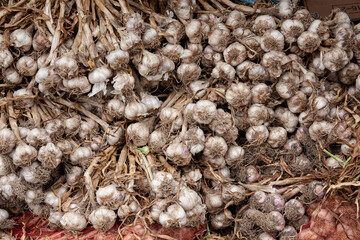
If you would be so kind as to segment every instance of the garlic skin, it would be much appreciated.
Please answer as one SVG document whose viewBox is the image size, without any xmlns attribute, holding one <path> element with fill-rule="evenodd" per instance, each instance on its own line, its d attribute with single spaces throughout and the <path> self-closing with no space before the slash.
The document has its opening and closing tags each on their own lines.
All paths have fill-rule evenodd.
<svg viewBox="0 0 360 240">
<path fill-rule="evenodd" d="M 328 100 L 324 97 L 319 96 L 319 97 L 314 98 L 313 103 L 312 101 L 312 106 L 315 112 L 318 117 L 323 118 L 327 116 L 330 112 L 330 108 Z"/>
<path fill-rule="evenodd" d="M 322 41 L 328 39 L 330 35 L 328 26 L 326 26 L 326 24 L 320 20 L 317 19 L 312 22 L 307 30 L 307 31 L 312 32 L 318 34 L 318 35 Z"/>
<path fill-rule="evenodd" d="M 231 201 L 232 200 L 237 203 L 237 204 L 245 199 L 245 197 L 244 195 L 246 192 L 245 188 L 239 185 L 230 184 L 226 184 L 222 189 L 222 200 L 226 203 Z"/>
<path fill-rule="evenodd" d="M 180 56 L 182 55 L 184 50 L 182 46 L 179 44 L 173 45 L 168 43 L 161 49 L 161 53 L 165 56 L 172 60 L 172 61 L 177 62 L 180 60 Z"/>
<path fill-rule="evenodd" d="M 224 50 L 223 54 L 225 62 L 233 66 L 236 66 L 243 62 L 247 57 L 246 49 L 245 46 L 244 46 L 238 42 L 235 42 L 231 44 Z"/>
<path fill-rule="evenodd" d="M 66 79 L 68 79 L 77 78 L 78 74 L 78 65 L 76 60 L 75 58 L 69 55 L 65 55 L 55 60 L 55 71 L 62 77 Z"/>
<path fill-rule="evenodd" d="M 4 80 L 6 83 L 15 84 L 20 84 L 22 82 L 23 78 L 14 68 L 8 68 L 2 71 L 2 72 L 4 79 Z"/>
<path fill-rule="evenodd" d="M 112 81 L 114 90 L 111 92 L 114 94 L 124 95 L 129 89 L 133 89 L 135 85 L 135 78 L 131 75 L 128 73 L 124 71 L 119 71 L 113 79 Z"/>
<path fill-rule="evenodd" d="M 229 133 L 231 129 L 233 126 L 233 122 L 232 117 L 230 113 L 226 112 L 222 109 L 217 109 L 217 111 L 215 117 L 211 123 L 209 125 L 210 129 L 219 135 L 223 135 Z"/>
<path fill-rule="evenodd" d="M 60 222 L 61 225 L 64 229 L 72 231 L 82 231 L 87 225 L 87 221 L 85 217 L 82 214 L 74 212 L 66 212 L 61 219 Z"/>
<path fill-rule="evenodd" d="M 232 215 L 230 211 L 226 209 L 226 210 L 220 212 L 215 214 L 210 215 L 210 222 L 212 227 L 217 230 L 226 228 L 227 227 L 231 225 L 232 221 L 227 216 L 224 212 L 225 211 L 227 211 L 227 213 L 229 216 L 233 216 Z"/>
<path fill-rule="evenodd" d="M 57 167 L 61 162 L 62 153 L 59 148 L 57 148 L 53 143 L 49 143 L 44 146 L 41 147 L 38 152 L 38 159 L 41 163 L 41 164 L 44 168 L 53 169 Z"/>
<path fill-rule="evenodd" d="M 121 205 L 124 198 L 124 194 L 121 192 L 117 190 L 115 185 L 109 185 L 105 187 L 100 187 L 96 192 L 96 199 L 99 205 L 104 206 L 112 210 L 114 210 L 118 209 L 120 205 Z"/>
<path fill-rule="evenodd" d="M 156 49 L 160 47 L 161 37 L 155 29 L 151 27 L 147 27 L 149 28 L 146 28 L 142 36 L 142 41 L 146 49 Z"/>
<path fill-rule="evenodd" d="M 269 135 L 269 132 L 266 126 L 262 125 L 257 125 L 259 126 L 253 126 L 249 128 L 248 129 L 246 132 L 246 138 L 248 142 L 253 143 L 262 143 L 266 141 Z"/>
<path fill-rule="evenodd" d="M 265 32 L 261 38 L 261 47 L 265 52 L 276 51 L 281 51 L 284 47 L 284 36 L 277 30 L 269 30 Z"/>
<path fill-rule="evenodd" d="M 92 224 L 94 228 L 102 232 L 106 232 L 107 231 L 113 227 L 116 221 L 117 216 L 113 210 L 110 210 L 105 207 L 101 207 L 91 212 L 91 214 L 89 216 L 89 220 L 91 224 Z"/>
<path fill-rule="evenodd" d="M 28 56 L 23 56 L 17 61 L 16 66 L 17 69 L 20 74 L 26 76 L 34 76 L 36 73 L 38 68 L 37 63 L 34 59 Z"/>
<path fill-rule="evenodd" d="M 316 75 L 311 71 L 307 71 L 307 73 L 306 73 L 300 77 L 301 85 L 300 91 L 301 91 L 308 96 L 312 96 L 311 95 L 313 92 L 313 87 L 311 86 L 317 87 L 320 85 L 319 81 Z"/>
<path fill-rule="evenodd" d="M 195 98 L 196 99 L 198 99 L 202 97 L 206 94 L 206 88 L 208 88 L 210 83 L 208 82 L 210 81 L 206 81 L 196 80 L 198 81 L 191 82 L 189 85 L 189 87 L 191 91 Z"/>
<path fill-rule="evenodd" d="M 200 66 L 195 63 L 182 63 L 177 69 L 177 76 L 184 84 L 189 83 L 198 80 L 201 74 L 201 70 Z"/>
<path fill-rule="evenodd" d="M 248 71 L 247 73 L 248 77 L 253 83 L 258 82 L 264 82 L 268 80 L 269 80 L 269 75 L 267 71 L 262 65 L 258 64 L 254 64 Z"/>
<path fill-rule="evenodd" d="M 13 62 L 13 57 L 10 51 L 6 49 L 0 49 L 0 67 L 4 69 L 5 68 L 6 68 L 10 67 Z"/>
<path fill-rule="evenodd" d="M 64 120 L 65 132 L 66 135 L 75 135 L 77 133 L 81 123 L 81 117 L 79 115 L 75 115 L 75 116 L 68 118 Z"/>
<path fill-rule="evenodd" d="M 70 161 L 74 164 L 80 164 L 89 161 L 93 154 L 92 150 L 88 147 L 78 147 L 74 152 L 70 154 Z"/>
<path fill-rule="evenodd" d="M 311 53 L 318 49 L 321 43 L 321 40 L 317 33 L 306 31 L 305 31 L 298 37 L 297 42 L 299 48 L 307 53 Z"/>
<path fill-rule="evenodd" d="M 250 88 L 247 84 L 240 82 L 236 84 L 233 84 L 227 89 L 225 97 L 227 102 L 231 105 L 236 108 L 247 105 L 250 102 L 251 98 L 251 93 Z"/>
<path fill-rule="evenodd" d="M 286 42 L 290 44 L 296 42 L 299 36 L 303 33 L 305 29 L 303 24 L 301 21 L 297 20 L 288 19 L 284 21 L 283 21 L 281 25 L 281 33 L 282 33 L 284 37 Z"/>
<path fill-rule="evenodd" d="M 11 130 L 7 128 L 1 128 L 0 131 L 0 154 L 7 154 L 11 152 L 14 148 L 16 145 L 17 140 L 15 135 L 12 130 Z"/>
<path fill-rule="evenodd" d="M 314 20 L 314 19 L 310 13 L 307 9 L 300 9 L 294 13 L 293 18 L 294 20 L 298 20 L 302 22 L 304 26 L 305 29 L 307 29 Z"/>
<path fill-rule="evenodd" d="M 224 157 L 228 149 L 228 146 L 224 138 L 217 136 L 213 136 L 215 137 L 209 137 L 205 143 L 204 151 L 203 152 L 203 156 L 204 156 L 211 159 L 221 158 Z"/>
<path fill-rule="evenodd" d="M 281 127 L 272 127 L 274 128 L 270 128 L 269 136 L 267 141 L 272 148 L 278 148 L 284 146 L 287 140 L 287 132 L 285 128 Z"/>
<path fill-rule="evenodd" d="M 162 60 L 161 56 L 144 50 L 142 54 L 142 58 L 140 63 L 138 65 L 137 63 L 137 68 L 141 76 L 145 77 L 147 80 L 151 81 L 156 80 L 160 80 L 162 76 Z"/>
<path fill-rule="evenodd" d="M 13 163 L 17 166 L 25 166 L 29 165 L 34 161 L 36 160 L 37 154 L 37 150 L 33 147 L 24 143 L 21 143 L 17 145 L 12 155 Z"/>
<path fill-rule="evenodd" d="M 10 34 L 10 39 L 9 37 L 10 42 L 14 45 L 14 47 L 24 52 L 26 52 L 30 50 L 32 45 L 32 37 L 30 33 L 27 30 L 23 29 L 17 29 Z"/>
<path fill-rule="evenodd" d="M 193 119 L 200 124 L 210 124 L 212 120 L 213 120 L 216 114 L 216 104 L 208 100 L 199 100 L 195 105 L 193 111 Z"/>
<path fill-rule="evenodd" d="M 127 64 L 129 63 L 129 53 L 126 51 L 124 51 L 119 49 L 117 50 L 111 51 L 106 57 L 106 59 L 111 69 L 112 68 L 114 70 L 119 70 Z"/>
<path fill-rule="evenodd" d="M 340 70 L 344 67 L 349 63 L 349 59 L 346 52 L 343 50 L 339 48 L 334 48 L 325 53 L 323 59 L 323 63 L 326 68 L 332 72 L 335 72 Z"/>
<path fill-rule="evenodd" d="M 154 174 L 154 177 L 150 184 L 153 192 L 155 193 L 158 198 L 165 198 L 171 195 L 176 193 L 177 189 L 178 182 L 174 180 L 173 176 L 169 173 L 161 171 L 159 171 Z"/>
<path fill-rule="evenodd" d="M 183 121 L 183 117 L 181 111 L 180 111 L 177 109 L 170 107 L 166 107 L 162 109 L 160 113 L 160 119 L 162 123 L 167 124 L 167 123 L 172 124 L 172 126 L 174 130 L 178 130 L 182 127 Z"/>
<path fill-rule="evenodd" d="M 56 229 L 60 228 L 61 224 L 60 223 L 61 219 L 63 216 L 63 214 L 57 211 L 50 211 L 50 214 L 48 218 L 49 223 L 50 227 L 50 228 L 55 229 Z"/>
<path fill-rule="evenodd" d="M 272 52 L 265 53 L 261 61 L 261 65 L 265 67 L 272 78 L 278 78 L 283 72 L 283 66 L 284 66 L 290 62 L 290 60 L 288 56 L 283 52 L 277 51 L 270 51 Z"/>
</svg>

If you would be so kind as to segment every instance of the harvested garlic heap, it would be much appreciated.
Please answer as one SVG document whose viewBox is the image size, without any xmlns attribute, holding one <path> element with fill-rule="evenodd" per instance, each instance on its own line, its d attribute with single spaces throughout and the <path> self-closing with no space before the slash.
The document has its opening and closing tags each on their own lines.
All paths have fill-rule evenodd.
<svg viewBox="0 0 360 240">
<path fill-rule="evenodd" d="M 55 2 L 11 1 L 9 7 L 15 10 L 1 13 L 2 24 L 0 31 L 1 102 L 0 134 L 0 206 L 3 213 L 0 228 L 12 226 L 9 217 L 28 209 L 36 214 L 47 216 L 51 227 L 81 232 L 89 223 L 101 231 L 108 231 L 118 220 L 130 222 L 135 219 L 148 217 L 166 227 L 201 226 L 207 219 L 215 230 L 235 226 L 235 231 L 252 239 L 283 239 L 296 238 L 299 228 L 308 220 L 303 211 L 306 204 L 324 197 L 324 184 L 320 182 L 304 182 L 298 187 L 289 182 L 285 188 L 276 185 L 276 180 L 341 170 L 346 160 L 352 155 L 357 139 L 352 128 L 356 128 L 358 121 L 351 116 L 358 110 L 352 108 L 360 95 L 360 50 L 360 26 L 353 26 L 345 12 L 334 10 L 327 20 L 314 19 L 307 10 L 297 8 L 285 0 L 269 9 L 254 9 L 223 0 L 210 3 L 185 0 L 169 1 L 164 15 L 158 14 L 137 1 L 106 2 L 77 0 Z M 319 160 L 319 149 L 334 143 L 333 158 Z M 47 17 L 39 16 L 31 9 L 41 9 Z M 250 207 L 240 214 L 236 213 L 246 203 Z M 234 224 L 235 215 L 243 217 L 240 223 Z M 19 22 L 26 13 L 32 16 Z M 213 12 L 220 10 L 223 14 L 202 13 Z"/>
</svg>

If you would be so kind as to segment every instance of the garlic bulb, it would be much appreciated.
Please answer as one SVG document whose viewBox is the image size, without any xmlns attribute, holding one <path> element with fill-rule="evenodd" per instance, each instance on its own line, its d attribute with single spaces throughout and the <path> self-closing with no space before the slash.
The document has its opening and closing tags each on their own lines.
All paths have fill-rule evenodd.
<svg viewBox="0 0 360 240">
<path fill-rule="evenodd" d="M 17 145 L 12 155 L 13 163 L 17 166 L 25 166 L 31 164 L 32 162 L 36 160 L 37 154 L 37 150 L 33 147 L 24 143 L 21 143 Z"/>
<path fill-rule="evenodd" d="M 265 32 L 261 38 L 261 47 L 265 52 L 276 51 L 281 51 L 284 47 L 284 36 L 277 30 L 269 30 Z"/>
<path fill-rule="evenodd" d="M 222 109 L 217 109 L 215 117 L 209 125 L 210 129 L 219 135 L 223 135 L 229 132 L 233 125 L 233 120 L 231 114 L 226 112 Z"/>
<path fill-rule="evenodd" d="M 108 82 L 110 77 L 112 76 L 112 71 L 108 68 L 104 66 L 97 68 L 93 71 L 89 73 L 88 78 L 88 79 L 91 84 L 93 84 L 92 91 L 89 95 L 89 97 L 93 96 L 99 92 L 102 91 L 105 95 L 107 91 L 106 88 L 106 82 Z"/>
<path fill-rule="evenodd" d="M 117 216 L 113 210 L 110 210 L 105 207 L 101 207 L 91 212 L 91 214 L 89 216 L 89 220 L 91 224 L 92 224 L 94 228 L 100 231 L 105 232 L 112 228 L 114 225 L 116 221 Z"/>
<path fill-rule="evenodd" d="M 225 211 L 227 211 L 227 213 L 230 217 L 232 215 L 230 211 L 226 209 L 226 210 L 220 212 L 215 214 L 210 215 L 210 219 L 211 225 L 214 229 L 220 230 L 218 229 L 223 229 L 231 225 L 232 221 L 227 216 L 224 212 Z"/>
<path fill-rule="evenodd" d="M 186 225 L 187 221 L 186 213 L 183 208 L 179 205 L 178 204 L 174 204 L 167 207 L 167 212 L 162 212 L 159 217 L 159 223 L 163 226 L 167 228 L 172 227 L 180 228 Z"/>
<path fill-rule="evenodd" d="M 217 23 L 219 24 L 215 24 L 211 29 L 210 33 L 208 37 L 208 42 L 214 51 L 219 52 L 223 52 L 227 46 L 227 44 L 230 38 L 230 32 L 228 28 L 223 24 L 221 23 Z"/>
<path fill-rule="evenodd" d="M 77 181 L 80 177 L 82 173 L 83 172 L 81 167 L 75 166 L 73 166 L 67 171 L 66 176 L 66 183 L 69 185 L 71 185 Z"/>
<path fill-rule="evenodd" d="M 119 119 L 124 116 L 125 106 L 125 105 L 121 100 L 117 98 L 112 98 L 114 99 L 109 100 L 105 107 L 105 109 L 106 113 L 110 115 L 112 117 Z"/>
<path fill-rule="evenodd" d="M 108 208 L 114 210 L 118 209 L 122 202 L 124 197 L 123 193 L 117 190 L 115 185 L 109 185 L 105 187 L 100 187 L 96 192 L 96 199 L 98 203 L 99 204 Z"/>
<path fill-rule="evenodd" d="M 299 36 L 303 33 L 305 28 L 301 21 L 297 20 L 294 20 L 288 19 L 284 21 L 283 21 L 281 25 L 281 33 L 282 33 L 284 37 L 286 42 L 291 44 L 292 43 L 296 42 Z"/>
<path fill-rule="evenodd" d="M 268 108 L 261 104 L 253 104 L 248 108 L 247 117 L 248 115 L 248 120 L 250 124 L 255 126 L 262 125 L 270 119 L 270 114 Z"/>
<path fill-rule="evenodd" d="M 67 192 L 67 188 L 65 187 L 61 187 L 54 190 L 55 192 L 56 190 L 56 195 L 52 190 L 45 192 L 44 204 L 45 203 L 50 206 L 54 208 L 58 208 L 59 206 L 59 196 L 60 198 Z"/>
<path fill-rule="evenodd" d="M 195 105 L 193 111 L 193 119 L 200 124 L 209 124 L 214 118 L 216 114 L 216 105 L 212 102 L 208 100 L 199 100 Z"/>
<path fill-rule="evenodd" d="M 131 140 L 135 147 L 144 146 L 148 143 L 150 132 L 149 126 L 149 122 L 145 121 L 140 122 L 134 123 L 129 125 L 127 129 L 127 133 L 129 138 L 129 140 Z"/>
<path fill-rule="evenodd" d="M 109 128 L 109 131 L 106 137 L 109 145 L 116 145 L 123 142 L 125 134 L 123 128 L 114 126 Z"/>
<path fill-rule="evenodd" d="M 180 111 L 177 109 L 170 107 L 166 107 L 162 109 L 160 113 L 160 119 L 163 124 L 171 123 L 174 130 L 176 130 L 180 129 L 183 123 L 183 117 L 181 111 Z"/>
<path fill-rule="evenodd" d="M 49 170 L 42 167 L 41 167 L 40 163 L 36 161 L 37 162 L 33 162 L 30 166 L 24 166 L 20 172 L 20 176 L 24 178 L 25 181 L 33 184 L 37 184 L 47 182 L 50 178 L 50 172 Z"/>
<path fill-rule="evenodd" d="M 186 211 L 188 211 L 192 209 L 197 205 L 202 203 L 201 199 L 197 192 L 196 192 L 185 186 L 181 186 L 180 189 L 178 198 L 178 202 L 181 207 Z"/>
<path fill-rule="evenodd" d="M 57 211 L 51 211 L 49 216 L 48 219 L 50 227 L 54 229 L 60 228 L 61 224 L 60 223 L 61 219 L 63 216 L 63 214 Z"/>
<path fill-rule="evenodd" d="M 215 158 L 224 157 L 228 149 L 228 146 L 224 138 L 217 136 L 213 136 L 215 137 L 209 137 L 205 143 L 205 145 L 203 153 L 204 156 L 210 158 Z"/>
<path fill-rule="evenodd" d="M 234 10 L 230 12 L 226 20 L 226 25 L 234 29 L 242 26 L 245 24 L 246 20 L 245 14 L 243 12 L 235 10 Z"/>
<path fill-rule="evenodd" d="M 124 93 L 125 92 L 130 90 L 128 89 L 133 89 L 135 85 L 135 81 L 134 77 L 130 74 L 124 71 L 118 71 L 116 75 L 113 79 L 113 82 L 112 80 L 114 90 L 111 92 L 114 94 L 118 94 L 123 95 Z"/>
<path fill-rule="evenodd" d="M 229 64 L 222 62 L 217 62 L 215 68 L 213 68 L 211 75 L 213 78 L 220 79 L 230 80 L 234 80 L 236 72 L 234 68 Z"/>
<path fill-rule="evenodd" d="M 53 143 L 48 143 L 40 148 L 38 152 L 38 159 L 41 163 L 41 165 L 45 168 L 53 169 L 57 167 L 60 163 L 61 161 L 62 153 L 60 149 L 56 147 Z"/>
<path fill-rule="evenodd" d="M 17 69 L 20 74 L 26 76 L 34 76 L 36 73 L 38 68 L 37 63 L 34 59 L 28 56 L 23 56 L 17 61 L 16 66 Z"/>
<path fill-rule="evenodd" d="M 225 160 L 226 162 L 229 166 L 234 165 L 241 162 L 242 161 L 245 154 L 245 153 L 244 149 L 241 146 L 233 145 L 229 147 L 227 153 L 226 151 Z"/>
<path fill-rule="evenodd" d="M 166 150 L 166 154 L 171 161 L 180 166 L 184 166 L 189 164 L 192 158 L 191 152 L 190 151 L 188 147 L 183 143 L 177 141 L 177 138 L 175 141 L 169 144 Z"/>
<path fill-rule="evenodd" d="M 13 171 L 15 170 L 15 166 L 13 165 L 12 160 L 9 156 L 0 154 L 0 176 L 4 176 L 9 174 Z"/>
<path fill-rule="evenodd" d="M 326 121 L 314 121 L 312 125 L 309 127 L 309 131 L 310 137 L 313 141 L 315 141 L 327 136 L 331 131 L 334 126 L 333 124 Z"/>
<path fill-rule="evenodd" d="M 201 69 L 200 66 L 195 63 L 182 63 L 177 69 L 177 76 L 182 82 L 187 83 L 195 81 L 199 79 L 201 73 Z"/>
<path fill-rule="evenodd" d="M 305 110 L 307 103 L 307 99 L 306 95 L 302 92 L 301 91 L 297 91 L 293 96 L 287 99 L 287 103 L 289 110 L 293 113 L 300 113 Z"/>
<path fill-rule="evenodd" d="M 318 49 L 321 43 L 321 40 L 317 33 L 312 32 L 308 31 L 305 31 L 298 37 L 297 42 L 299 48 L 307 53 L 311 53 Z"/>
<path fill-rule="evenodd" d="M 276 27 L 276 23 L 273 17 L 272 17 L 268 15 L 261 15 L 256 18 L 252 26 L 252 31 L 256 33 L 263 34 L 266 30 L 275 29 Z"/>
<path fill-rule="evenodd" d="M 109 64 L 110 68 L 111 68 L 114 70 L 119 70 L 127 64 L 129 63 L 129 53 L 126 51 L 124 51 L 119 49 L 117 50 L 111 51 L 106 57 L 106 59 Z"/>
<path fill-rule="evenodd" d="M 153 192 L 155 193 L 158 198 L 164 198 L 176 193 L 177 189 L 178 182 L 174 180 L 173 176 L 169 173 L 161 171 L 159 171 L 154 174 L 154 177 L 150 184 Z"/>
<path fill-rule="evenodd" d="M 264 104 L 270 98 L 272 90 L 271 89 L 269 86 L 263 83 L 258 83 L 260 84 L 256 84 L 251 90 L 251 102 L 255 104 Z"/>
<path fill-rule="evenodd" d="M 12 130 L 11 130 L 7 128 L 1 128 L 0 131 L 0 154 L 7 154 L 11 152 L 14 148 L 16 145 L 17 140 L 15 135 Z"/>
<path fill-rule="evenodd" d="M 270 128 L 269 136 L 267 141 L 272 148 L 278 148 L 284 146 L 287 140 L 287 132 L 285 128 L 281 127 L 272 127 L 274 128 Z"/>
<path fill-rule="evenodd" d="M 233 66 L 236 66 L 243 62 L 247 57 L 246 50 L 246 49 L 243 45 L 238 42 L 233 42 L 235 43 L 230 44 L 224 51 L 223 53 L 225 62 Z"/>
<path fill-rule="evenodd" d="M 250 101 L 251 97 L 251 94 L 250 87 L 244 83 L 238 82 L 240 83 L 234 84 L 233 84 L 227 89 L 225 97 L 226 97 L 226 101 L 231 105 L 236 108 L 247 105 Z"/>
<path fill-rule="evenodd" d="M 28 31 L 24 29 L 17 29 L 10 34 L 10 42 L 15 46 L 13 47 L 17 48 L 22 51 L 25 52 L 29 51 L 32 45 L 32 37 L 29 31 Z"/>
<path fill-rule="evenodd" d="M 186 132 L 184 139 L 184 141 L 185 145 L 188 147 L 192 155 L 195 155 L 200 152 L 204 149 L 205 137 L 204 133 L 202 129 L 196 126 L 192 127 Z"/>
<path fill-rule="evenodd" d="M 246 132 L 246 138 L 248 142 L 253 143 L 262 143 L 266 141 L 269 135 L 269 132 L 266 126 L 262 125 L 257 125 L 259 126 L 253 126 L 249 128 L 248 129 Z"/>
<path fill-rule="evenodd" d="M 62 79 L 62 83 L 66 91 L 70 93 L 77 94 L 84 94 L 90 92 L 92 86 L 88 80 L 89 79 L 85 76 L 81 76 L 70 79 Z"/>
<path fill-rule="evenodd" d="M 8 68 L 13 62 L 13 57 L 10 51 L 6 49 L 1 49 L 0 52 L 0 66 L 3 68 Z"/>
<path fill-rule="evenodd" d="M 50 135 L 51 139 L 57 139 L 61 137 L 64 134 L 65 128 L 63 125 L 62 121 L 60 119 L 56 118 L 57 119 L 53 119 L 46 122 L 45 128 L 46 132 Z"/>
<path fill-rule="evenodd" d="M 289 111 L 289 109 L 281 107 L 277 107 L 275 111 L 275 117 L 278 121 L 282 123 L 283 127 L 287 130 L 287 132 L 291 133 L 295 131 L 297 125 L 299 120 L 297 116 L 293 113 Z"/>
<path fill-rule="evenodd" d="M 349 63 L 349 59 L 346 52 L 343 50 L 339 48 L 334 48 L 325 53 L 324 56 L 323 63 L 326 68 L 332 72 L 335 72 L 340 70 L 344 67 Z"/>
<path fill-rule="evenodd" d="M 131 102 L 127 104 L 126 103 L 124 114 L 125 118 L 126 118 L 130 120 L 134 120 L 138 118 L 139 117 L 147 115 L 147 108 L 145 104 L 140 102 L 134 101 Z"/>
<path fill-rule="evenodd" d="M 72 135 L 76 134 L 80 126 L 81 122 L 81 117 L 78 115 L 73 116 L 75 117 L 71 117 L 64 120 L 65 132 L 66 135 Z"/>
<path fill-rule="evenodd" d="M 89 160 L 93 155 L 93 154 L 92 150 L 88 147 L 78 147 L 74 152 L 70 154 L 70 161 L 74 164 L 80 164 L 89 161 Z"/>
<path fill-rule="evenodd" d="M 318 34 L 318 35 L 322 41 L 328 39 L 330 35 L 329 33 L 329 29 L 323 21 L 317 19 L 312 22 L 307 30 L 307 31 L 312 32 Z"/>
<path fill-rule="evenodd" d="M 61 219 L 60 222 L 61 225 L 64 229 L 72 231 L 81 231 L 87 226 L 87 222 L 85 217 L 82 214 L 74 212 L 66 212 Z"/>
<path fill-rule="evenodd" d="M 141 76 L 145 77 L 147 80 L 151 81 L 156 80 L 160 80 L 162 76 L 162 59 L 160 55 L 155 54 L 148 51 L 143 51 L 142 56 L 141 62 L 137 65 L 138 70 Z"/>
<path fill-rule="evenodd" d="M 249 68 L 247 73 L 248 77 L 253 83 L 258 82 L 264 82 L 268 80 L 269 80 L 269 76 L 268 72 L 262 65 L 258 64 L 255 64 L 250 67 L 252 68 Z"/>
<path fill-rule="evenodd" d="M 245 195 L 246 191 L 245 188 L 239 185 L 230 184 L 226 184 L 222 189 L 222 200 L 226 203 L 232 200 L 234 200 L 237 204 L 245 199 L 244 193 Z"/>
<path fill-rule="evenodd" d="M 58 74 L 62 77 L 66 79 L 68 79 L 77 78 L 78 74 L 78 65 L 76 59 L 73 57 L 69 55 L 65 55 L 55 60 L 55 69 Z"/>
<path fill-rule="evenodd" d="M 270 77 L 275 78 L 279 78 L 283 71 L 283 67 L 290 62 L 290 60 L 286 55 L 284 52 L 274 51 L 270 51 L 272 52 L 265 53 L 261 61 L 261 65 L 262 65 L 266 68 L 269 73 Z"/>
<path fill-rule="evenodd" d="M 12 84 L 20 84 L 22 82 L 23 78 L 14 68 L 8 68 L 2 71 L 2 72 L 4 79 L 5 82 Z"/>
</svg>

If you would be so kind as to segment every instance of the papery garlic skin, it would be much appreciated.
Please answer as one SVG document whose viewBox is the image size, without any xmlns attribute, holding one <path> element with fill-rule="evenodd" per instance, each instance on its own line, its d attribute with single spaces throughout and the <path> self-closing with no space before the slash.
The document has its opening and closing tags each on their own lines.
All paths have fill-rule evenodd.
<svg viewBox="0 0 360 240">
<path fill-rule="evenodd" d="M 93 153 L 91 149 L 87 147 L 78 147 L 74 152 L 70 154 L 70 161 L 74 164 L 80 164 L 90 160 L 90 159 L 93 155 Z"/>
<path fill-rule="evenodd" d="M 17 69 L 20 74 L 26 76 L 34 76 L 36 73 L 38 69 L 37 62 L 32 58 L 28 56 L 23 56 L 17 61 L 16 66 Z"/>
<path fill-rule="evenodd" d="M 31 164 L 32 162 L 36 160 L 37 154 L 37 150 L 33 147 L 24 143 L 21 143 L 17 145 L 12 155 L 13 163 L 17 166 L 25 166 Z"/>
<path fill-rule="evenodd" d="M 199 100 L 195 105 L 193 112 L 193 116 L 194 120 L 201 124 L 208 124 L 212 121 L 215 116 L 216 112 L 216 106 L 213 102 L 206 100 Z"/>
<path fill-rule="evenodd" d="M 78 64 L 75 58 L 71 56 L 63 55 L 65 56 L 62 56 L 55 61 L 55 68 L 57 73 L 62 77 L 66 79 L 76 78 L 78 74 Z"/>
<path fill-rule="evenodd" d="M 44 146 L 41 147 L 38 152 L 38 159 L 41 163 L 44 168 L 54 169 L 55 168 L 59 165 L 62 159 L 62 153 L 60 149 L 55 146 L 55 144 L 51 143 L 49 143 Z"/>
<path fill-rule="evenodd" d="M 13 62 L 13 57 L 10 51 L 6 49 L 1 49 L 0 52 L 0 67 L 4 68 L 8 68 Z"/>
<path fill-rule="evenodd" d="M 226 96 L 226 101 L 231 105 L 236 108 L 247 105 L 249 103 L 251 98 L 251 94 L 250 87 L 244 83 L 240 83 L 234 84 L 231 85 L 226 92 L 225 98 Z"/>
<path fill-rule="evenodd" d="M 228 63 L 233 66 L 236 66 L 243 62 L 247 57 L 246 53 L 246 49 L 243 45 L 238 42 L 235 42 L 231 44 L 224 50 L 223 54 L 224 56 L 224 60 Z"/>
<path fill-rule="evenodd" d="M 154 177 L 150 184 L 153 191 L 155 193 L 157 197 L 162 198 L 175 194 L 178 183 L 178 182 L 174 180 L 173 176 L 169 173 L 160 171 L 154 174 Z"/>
<path fill-rule="evenodd" d="M 5 82 L 12 84 L 20 84 L 22 82 L 23 78 L 14 68 L 8 68 L 4 70 L 2 72 Z"/>
<path fill-rule="evenodd" d="M 24 52 L 29 51 L 32 45 L 32 37 L 30 33 L 27 30 L 23 29 L 17 29 L 10 34 L 10 41 L 13 45 L 14 43 L 14 47 L 19 49 Z"/>
<path fill-rule="evenodd" d="M 256 33 L 263 34 L 266 30 L 275 29 L 276 27 L 276 23 L 273 17 L 272 17 L 268 15 L 261 15 L 256 18 L 252 26 L 252 31 Z"/>
</svg>

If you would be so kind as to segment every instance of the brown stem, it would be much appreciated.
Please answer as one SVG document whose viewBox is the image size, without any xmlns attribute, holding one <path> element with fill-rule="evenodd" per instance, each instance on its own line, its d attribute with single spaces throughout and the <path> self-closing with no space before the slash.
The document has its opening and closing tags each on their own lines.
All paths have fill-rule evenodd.
<svg viewBox="0 0 360 240">
<path fill-rule="evenodd" d="M 56 98 L 55 101 L 70 108 L 72 108 L 80 112 L 86 116 L 92 119 L 100 125 L 105 131 L 109 128 L 109 124 L 108 124 L 104 121 L 94 114 L 85 109 L 84 107 L 76 103 L 71 102 L 63 99 L 61 98 Z"/>
<path fill-rule="evenodd" d="M 121 151 L 118 162 L 116 165 L 116 171 L 114 171 L 118 174 L 120 174 L 122 171 L 124 167 L 124 165 L 126 161 L 128 153 L 128 147 L 126 146 L 124 146 Z"/>
<path fill-rule="evenodd" d="M 207 1 L 202 0 L 198 0 L 198 3 L 199 1 L 201 5 L 208 11 L 216 11 L 216 9 L 211 6 Z"/>
<path fill-rule="evenodd" d="M 20 142 L 22 142 L 22 138 L 21 140 L 19 129 L 17 123 L 17 118 L 15 114 L 13 106 L 13 102 L 11 101 L 9 101 L 7 105 L 7 111 L 9 115 L 9 120 L 10 126 L 16 137 Z M 7 95 L 8 98 L 12 98 L 13 94 L 13 93 L 9 91 Z"/>
<path fill-rule="evenodd" d="M 51 61 L 51 64 L 53 64 L 57 56 L 57 51 L 60 41 L 61 29 L 62 31 L 63 25 L 63 19 L 65 11 L 65 2 L 61 2 L 60 5 L 60 11 L 58 20 L 57 27 L 53 36 L 52 43 L 49 55 L 47 59 L 46 60 L 45 65 L 49 64 Z"/>
<path fill-rule="evenodd" d="M 242 5 L 239 5 L 234 3 L 229 0 L 219 0 L 219 1 L 233 9 L 240 11 L 242 11 L 244 14 L 251 15 L 257 12 L 258 12 L 258 11 L 251 7 L 246 6 Z"/>
</svg>

